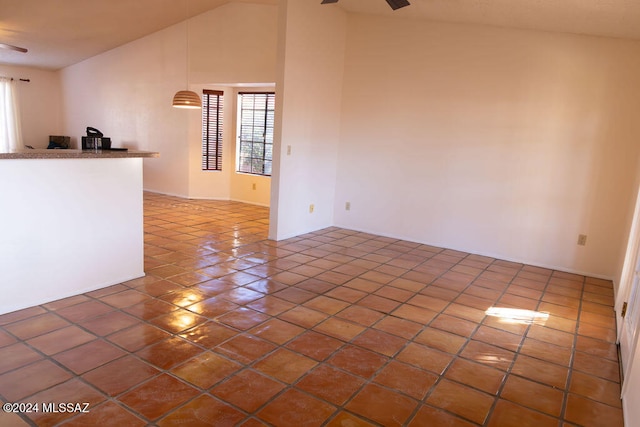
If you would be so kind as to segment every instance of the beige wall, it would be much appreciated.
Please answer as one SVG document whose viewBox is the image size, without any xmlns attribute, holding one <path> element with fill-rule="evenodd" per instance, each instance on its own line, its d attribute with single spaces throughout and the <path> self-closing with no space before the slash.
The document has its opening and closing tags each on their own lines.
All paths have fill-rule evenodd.
<svg viewBox="0 0 640 427">
<path fill-rule="evenodd" d="M 239 173 L 235 173 L 232 178 L 231 189 L 231 200 L 249 203 L 264 206 L 270 206 L 271 186 L 271 178 L 255 175 Z"/>
<path fill-rule="evenodd" d="M 317 2 L 292 0 L 280 2 L 280 18 L 279 22 L 280 40 L 278 55 L 279 71 L 276 88 L 276 122 L 271 207 L 270 238 L 282 239 L 333 225 L 333 206 L 335 194 L 337 157 L 341 113 L 340 109 L 346 35 L 346 15 L 339 9 L 331 7 L 319 7 Z M 309 207 L 314 204 L 314 213 L 309 213 Z"/>
<path fill-rule="evenodd" d="M 237 3 L 230 3 L 190 19 L 190 82 L 195 83 L 207 84 L 244 83 L 274 83 L 276 76 L 276 68 L 277 22 L 278 10 L 277 6 Z"/>
<path fill-rule="evenodd" d="M 0 65 L 0 75 L 17 79 L 30 79 L 30 82 L 17 82 L 21 115 L 23 143 L 37 148 L 47 148 L 50 135 L 60 135 L 62 131 L 61 93 L 59 76 L 57 72 L 17 66 Z"/>
<path fill-rule="evenodd" d="M 344 82 L 335 221 L 336 225 L 492 256 L 605 277 L 616 275 L 635 190 L 633 186 L 638 165 L 640 124 L 636 117 L 640 107 L 640 42 L 464 25 L 444 24 L 350 15 Z M 588 235 L 586 247 L 575 245 L 580 233 Z M 351 211 L 343 209 L 346 201 L 351 202 Z"/>
</svg>

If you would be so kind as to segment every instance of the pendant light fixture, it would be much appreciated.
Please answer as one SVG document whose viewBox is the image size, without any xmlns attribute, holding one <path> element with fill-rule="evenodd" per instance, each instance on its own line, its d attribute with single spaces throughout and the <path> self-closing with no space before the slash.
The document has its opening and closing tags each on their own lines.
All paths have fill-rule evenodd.
<svg viewBox="0 0 640 427">
<path fill-rule="evenodd" d="M 197 109 L 201 108 L 201 100 L 198 94 L 192 91 L 188 90 L 181 90 L 176 93 L 173 98 L 173 107 L 178 108 L 193 109 Z"/>
<path fill-rule="evenodd" d="M 174 95 L 172 106 L 176 108 L 191 109 L 200 109 L 202 106 L 201 100 L 198 94 L 187 89 L 179 91 Z M 186 42 L 186 73 L 187 87 L 188 89 L 189 75 L 189 22 L 190 18 L 188 12 L 188 0 L 187 1 Z"/>
</svg>

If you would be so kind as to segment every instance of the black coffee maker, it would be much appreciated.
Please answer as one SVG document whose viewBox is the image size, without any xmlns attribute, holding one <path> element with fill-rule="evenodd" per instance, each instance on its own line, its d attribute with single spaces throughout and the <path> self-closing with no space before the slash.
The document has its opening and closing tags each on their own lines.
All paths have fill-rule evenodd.
<svg viewBox="0 0 640 427">
<path fill-rule="evenodd" d="M 107 137 L 104 137 L 102 132 L 95 128 L 91 127 L 87 127 L 86 130 L 87 136 L 82 136 L 82 150 L 107 150 L 111 149 L 111 139 Z"/>
</svg>

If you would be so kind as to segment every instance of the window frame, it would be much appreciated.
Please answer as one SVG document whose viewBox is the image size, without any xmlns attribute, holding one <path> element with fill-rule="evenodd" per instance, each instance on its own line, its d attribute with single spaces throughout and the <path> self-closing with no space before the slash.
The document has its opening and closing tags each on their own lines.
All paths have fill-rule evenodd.
<svg viewBox="0 0 640 427">
<path fill-rule="evenodd" d="M 275 91 L 239 91 L 237 95 L 237 135 L 236 168 L 236 173 L 255 175 L 268 177 L 272 176 L 273 158 L 273 139 L 275 116 Z M 247 131 L 244 127 L 247 121 L 244 117 L 243 111 L 251 111 L 251 132 Z M 243 108 L 244 104 L 244 97 L 253 95 L 254 108 L 250 109 Z M 255 108 L 258 97 L 264 97 L 264 109 Z M 255 139 L 256 129 L 263 130 L 261 141 Z M 256 122 L 256 115 L 262 119 L 261 113 L 256 114 L 257 110 L 265 115 L 261 121 Z M 252 139 L 245 139 L 242 135 L 251 134 Z M 250 151 L 249 155 L 243 154 Z M 246 148 L 250 143 L 250 149 Z M 254 156 L 257 151 L 258 155 Z"/>
</svg>

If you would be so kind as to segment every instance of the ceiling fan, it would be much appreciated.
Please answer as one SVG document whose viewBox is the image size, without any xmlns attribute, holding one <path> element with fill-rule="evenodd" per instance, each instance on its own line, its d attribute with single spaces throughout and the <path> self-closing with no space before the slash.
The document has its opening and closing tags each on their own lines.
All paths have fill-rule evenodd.
<svg viewBox="0 0 640 427">
<path fill-rule="evenodd" d="M 403 7 L 410 5 L 409 1 L 405 0 L 386 0 L 386 1 L 393 10 L 396 10 Z M 322 4 L 338 3 L 338 0 L 322 0 Z"/>
<path fill-rule="evenodd" d="M 0 48 L 17 51 L 20 52 L 25 53 L 29 50 L 28 49 L 12 45 L 3 43 L 0 43 Z"/>
</svg>

